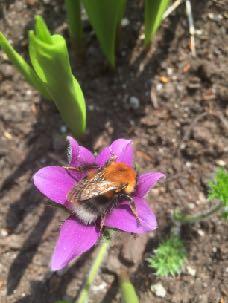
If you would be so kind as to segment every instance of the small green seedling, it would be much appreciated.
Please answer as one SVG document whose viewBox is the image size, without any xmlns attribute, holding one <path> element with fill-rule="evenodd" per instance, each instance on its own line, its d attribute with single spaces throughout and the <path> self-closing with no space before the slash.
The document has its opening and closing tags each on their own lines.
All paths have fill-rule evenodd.
<svg viewBox="0 0 228 303">
<path fill-rule="evenodd" d="M 170 275 L 173 276 L 180 273 L 181 271 L 186 258 L 186 251 L 183 243 L 181 239 L 176 235 L 171 235 L 167 240 L 160 244 L 158 248 L 155 250 L 155 254 L 147 259 L 149 267 L 153 268 L 155 270 L 155 274 L 158 276 L 165 277 Z"/>
</svg>

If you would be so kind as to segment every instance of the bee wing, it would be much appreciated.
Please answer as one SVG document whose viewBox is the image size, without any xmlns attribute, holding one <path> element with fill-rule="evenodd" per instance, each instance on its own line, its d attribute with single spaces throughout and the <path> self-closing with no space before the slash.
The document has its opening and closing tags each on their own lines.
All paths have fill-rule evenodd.
<svg viewBox="0 0 228 303">
<path fill-rule="evenodd" d="M 118 186 L 114 184 L 114 183 L 107 180 L 102 179 L 98 181 L 96 178 L 94 178 L 90 180 L 83 180 L 76 184 L 69 193 L 68 196 L 68 200 L 71 202 L 78 202 L 87 200 L 104 194 L 110 191 L 118 189 Z"/>
</svg>

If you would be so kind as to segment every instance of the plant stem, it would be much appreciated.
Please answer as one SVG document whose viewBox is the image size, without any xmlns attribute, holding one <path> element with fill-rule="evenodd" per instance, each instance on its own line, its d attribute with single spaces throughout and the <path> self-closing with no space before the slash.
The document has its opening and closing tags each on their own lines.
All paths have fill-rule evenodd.
<svg viewBox="0 0 228 303">
<path fill-rule="evenodd" d="M 67 19 L 69 30 L 70 37 L 71 41 L 73 47 L 77 53 L 77 54 L 81 55 L 83 51 L 83 31 L 81 19 L 81 9 L 80 0 L 65 0 L 65 5 L 66 9 Z"/>
<path fill-rule="evenodd" d="M 177 213 L 173 215 L 174 222 L 175 221 L 177 221 L 183 223 L 195 223 L 199 221 L 201 221 L 208 218 L 209 217 L 220 210 L 224 205 L 221 203 L 219 203 L 206 212 L 202 213 L 199 213 L 195 215 L 185 215 L 181 213 Z"/>
<path fill-rule="evenodd" d="M 110 245 L 111 240 L 106 238 L 104 238 L 103 242 L 100 247 L 95 260 L 92 265 L 89 273 L 87 277 L 84 285 L 81 291 L 80 295 L 78 299 L 75 303 L 87 303 L 89 298 L 89 291 L 92 284 L 95 278 L 107 252 Z"/>
</svg>

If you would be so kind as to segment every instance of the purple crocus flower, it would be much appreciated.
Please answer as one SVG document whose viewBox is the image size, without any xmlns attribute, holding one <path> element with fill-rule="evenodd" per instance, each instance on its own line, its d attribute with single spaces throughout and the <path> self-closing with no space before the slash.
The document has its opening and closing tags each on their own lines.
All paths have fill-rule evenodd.
<svg viewBox="0 0 228 303">
<path fill-rule="evenodd" d="M 104 226 L 121 230 L 127 232 L 139 234 L 150 231 L 155 229 L 157 225 L 155 216 L 144 197 L 147 193 L 157 182 L 161 178 L 165 175 L 159 172 L 147 172 L 138 176 L 136 188 L 132 197 L 135 203 L 136 209 L 140 222 L 138 223 L 129 206 L 129 201 L 122 201 L 113 209 L 109 213 L 106 217 L 104 222 Z M 52 256 L 51 265 L 51 270 L 59 270 L 65 267 L 69 262 L 94 246 L 100 237 L 102 231 L 98 222 L 88 225 L 83 224 L 74 214 L 67 218 L 61 227 L 59 237 Z M 54 202 L 63 206 L 70 210 L 70 202 L 66 200 L 68 195 L 75 183 L 85 177 L 86 173 L 84 172 L 71 171 L 70 174 L 64 167 L 56 166 L 48 166 L 39 170 L 34 176 L 34 183 L 38 190 L 48 198 Z M 95 157 L 89 150 L 84 147 L 79 145 L 76 140 L 71 137 L 67 137 L 69 144 L 69 165 L 75 167 L 91 164 L 95 164 L 101 167 L 114 155 L 116 156 L 116 161 L 124 163 L 132 167 L 133 165 L 133 150 L 132 141 L 123 139 L 116 140 L 109 146 L 105 148 Z"/>
</svg>

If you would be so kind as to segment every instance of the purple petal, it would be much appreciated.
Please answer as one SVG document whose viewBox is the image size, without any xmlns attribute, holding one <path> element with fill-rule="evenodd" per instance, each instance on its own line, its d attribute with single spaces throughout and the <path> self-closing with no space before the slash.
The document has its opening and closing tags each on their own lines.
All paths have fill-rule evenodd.
<svg viewBox="0 0 228 303">
<path fill-rule="evenodd" d="M 68 135 L 67 139 L 69 142 L 69 162 L 71 166 L 78 166 L 87 164 L 91 164 L 95 163 L 95 158 L 91 151 L 90 151 L 84 147 L 79 145 L 75 139 L 69 136 Z"/>
<path fill-rule="evenodd" d="M 105 148 L 100 152 L 96 158 L 96 162 L 99 166 L 103 166 L 112 155 L 118 156 L 117 157 L 117 161 L 120 162 L 126 163 L 127 165 L 132 166 L 133 162 L 133 151 L 132 140 L 118 139 L 113 142 L 110 146 Z"/>
<path fill-rule="evenodd" d="M 158 179 L 165 177 L 165 175 L 159 172 L 150 172 L 142 174 L 138 177 L 136 191 L 135 196 L 142 198 L 146 195 L 149 190 L 160 180 Z"/>
<path fill-rule="evenodd" d="M 51 200 L 55 202 L 60 204 L 64 204 L 66 202 L 66 198 L 68 193 L 76 182 L 63 167 L 55 166 L 48 166 L 38 170 L 38 171 L 33 177 L 34 183 L 38 190 Z"/>
<path fill-rule="evenodd" d="M 156 218 L 154 214 L 151 210 L 147 202 L 141 198 L 135 197 L 134 199 L 138 215 L 140 220 L 140 224 L 137 224 L 136 219 L 131 210 L 129 206 L 129 202 L 122 202 L 110 213 L 105 222 L 105 226 L 109 227 L 114 228 L 120 229 L 127 232 L 140 233 L 147 232 L 153 230 L 157 227 Z"/>
<path fill-rule="evenodd" d="M 90 226 L 81 224 L 75 217 L 69 217 L 63 224 L 61 228 L 59 237 L 55 247 L 51 262 L 51 270 L 59 270 L 63 268 L 72 260 L 76 257 L 80 256 L 84 252 L 88 250 L 93 246 L 94 246 L 98 239 L 100 235 L 100 231 L 94 226 Z"/>
</svg>

